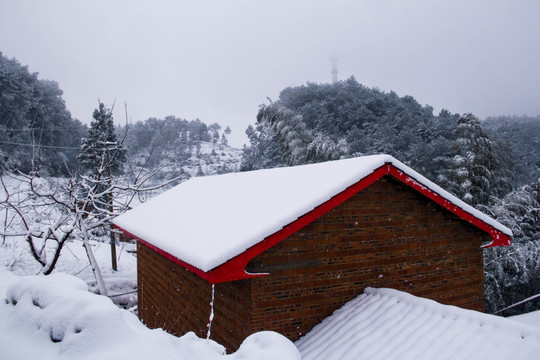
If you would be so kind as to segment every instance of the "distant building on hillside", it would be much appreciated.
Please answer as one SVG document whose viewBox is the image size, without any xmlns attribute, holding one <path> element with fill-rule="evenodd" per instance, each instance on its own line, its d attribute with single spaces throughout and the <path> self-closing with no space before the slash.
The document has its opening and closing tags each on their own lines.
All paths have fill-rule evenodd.
<svg viewBox="0 0 540 360">
<path fill-rule="evenodd" d="M 250 334 L 264 329 L 276 331 L 295 341 L 336 310 L 363 292 L 366 287 L 392 288 L 452 305 L 484 311 L 484 284 L 481 246 L 510 245 L 511 230 L 456 198 L 397 160 L 387 155 L 378 155 L 286 168 L 280 168 L 191 179 L 117 218 L 114 224 L 138 241 L 138 286 L 139 316 L 149 327 L 160 327 L 177 335 L 192 331 L 203 338 L 207 334 L 214 284 L 213 317 L 211 337 L 232 351 Z"/>
</svg>

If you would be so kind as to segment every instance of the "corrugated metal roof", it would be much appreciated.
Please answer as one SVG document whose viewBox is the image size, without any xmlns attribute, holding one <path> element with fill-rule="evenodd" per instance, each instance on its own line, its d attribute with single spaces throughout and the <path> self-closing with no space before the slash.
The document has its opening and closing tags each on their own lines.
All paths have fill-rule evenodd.
<svg viewBox="0 0 540 360">
<path fill-rule="evenodd" d="M 377 360 L 407 359 L 416 360 L 429 359 L 468 360 L 472 359 L 501 360 L 521 360 L 540 359 L 540 327 L 520 323 L 512 320 L 446 305 L 395 290 L 367 288 L 363 294 L 345 305 L 296 342 L 303 360 Z"/>
</svg>

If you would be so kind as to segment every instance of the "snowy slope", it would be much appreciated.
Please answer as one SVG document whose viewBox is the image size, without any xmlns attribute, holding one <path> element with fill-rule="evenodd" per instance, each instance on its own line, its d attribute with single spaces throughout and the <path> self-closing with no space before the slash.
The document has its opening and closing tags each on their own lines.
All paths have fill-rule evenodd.
<svg viewBox="0 0 540 360">
<path fill-rule="evenodd" d="M 179 177 L 183 181 L 196 176 L 206 176 L 239 171 L 242 157 L 242 149 L 234 148 L 224 144 L 200 141 L 188 158 L 183 157 L 179 157 L 175 151 L 166 151 L 161 154 L 156 164 L 152 164 L 152 167 L 160 168 L 155 180 L 158 183 L 166 179 L 171 179 Z M 131 160 L 136 173 L 142 169 L 147 167 L 148 154 L 138 154 L 133 156 Z"/>
<path fill-rule="evenodd" d="M 176 257 L 204 271 L 208 271 L 220 265 L 276 232 L 334 196 L 372 173 L 387 162 L 410 176 L 423 186 L 432 190 L 452 203 L 504 233 L 512 235 L 509 229 L 458 199 L 394 158 L 388 155 L 375 155 L 293 167 L 269 169 L 249 172 L 193 178 L 171 189 L 118 217 L 113 221 L 119 227 Z"/>
<path fill-rule="evenodd" d="M 511 320 L 442 304 L 395 290 L 367 288 L 361 296 L 348 303 L 296 342 L 303 360 L 315 360 L 408 359 L 415 360 L 428 359 L 477 360 L 481 359 L 492 360 L 519 360 L 540 359 L 540 328 Z"/>
</svg>

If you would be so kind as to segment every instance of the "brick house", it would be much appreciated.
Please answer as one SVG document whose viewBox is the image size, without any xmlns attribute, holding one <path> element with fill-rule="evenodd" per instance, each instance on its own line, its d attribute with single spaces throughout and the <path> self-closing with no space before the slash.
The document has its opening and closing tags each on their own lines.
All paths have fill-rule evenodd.
<svg viewBox="0 0 540 360">
<path fill-rule="evenodd" d="M 452 305 L 480 311 L 484 310 L 484 290 L 482 246 L 510 245 L 511 231 L 491 218 L 464 203 L 391 156 L 377 155 L 302 166 L 193 178 L 116 218 L 114 225 L 137 240 L 139 317 L 150 327 L 159 327 L 179 336 L 193 330 L 200 338 L 207 335 L 212 300 L 214 315 L 210 337 L 234 351 L 249 334 L 262 330 L 274 330 L 295 341 L 344 304 L 361 294 L 366 287 L 392 288 Z"/>
</svg>

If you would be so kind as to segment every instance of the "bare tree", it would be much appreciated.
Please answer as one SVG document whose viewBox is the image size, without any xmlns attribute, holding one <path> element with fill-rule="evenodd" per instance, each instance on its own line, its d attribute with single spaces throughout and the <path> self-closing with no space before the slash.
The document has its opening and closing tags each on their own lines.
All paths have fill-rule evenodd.
<svg viewBox="0 0 540 360">
<path fill-rule="evenodd" d="M 117 140 L 112 123 L 112 110 L 106 108 L 100 101 L 99 108 L 94 111 L 93 131 L 88 138 L 83 140 L 78 159 L 81 165 L 66 178 L 40 178 L 35 170 L 28 174 L 20 172 L 5 174 L 0 180 L 4 194 L 0 194 L 0 210 L 5 211 L 4 226 L 0 236 L 15 236 L 24 238 L 34 259 L 40 264 L 42 273 L 48 275 L 54 270 L 66 243 L 80 241 L 84 247 L 100 294 L 106 295 L 106 289 L 97 263 L 92 250 L 91 242 L 97 238 L 110 235 L 113 270 L 116 270 L 115 238 L 117 232 L 112 225 L 112 219 L 128 210 L 135 197 L 140 198 L 149 193 L 179 180 L 177 178 L 153 187 L 146 187 L 147 182 L 161 169 L 147 170 L 146 164 L 135 171 L 132 166 L 128 166 L 128 171 L 120 175 L 125 160 L 125 150 L 123 144 L 128 133 L 127 108 L 125 133 L 121 140 Z M 17 186 L 9 186 L 3 178 L 9 176 Z M 13 215 L 8 221 L 8 212 Z"/>
<path fill-rule="evenodd" d="M 18 221 L 12 223 L 9 228 L 0 233 L 1 236 L 18 236 L 24 238 L 33 257 L 42 267 L 41 272 L 46 275 L 53 271 L 66 243 L 80 241 L 85 248 L 95 278 L 99 293 L 107 295 L 99 267 L 92 252 L 91 240 L 97 236 L 107 234 L 111 229 L 111 220 L 128 209 L 134 198 L 138 195 L 156 190 L 170 183 L 162 184 L 152 187 L 145 187 L 146 182 L 159 170 L 142 171 L 129 177 L 108 177 L 104 168 L 102 176 L 90 176 L 75 174 L 63 179 L 47 179 L 21 173 L 3 176 L 11 176 L 18 185 L 16 188 L 10 188 L 2 176 L 1 182 L 4 193 L 0 202 L 1 207 L 12 210 Z M 113 204 L 107 199 L 114 199 Z"/>
</svg>

